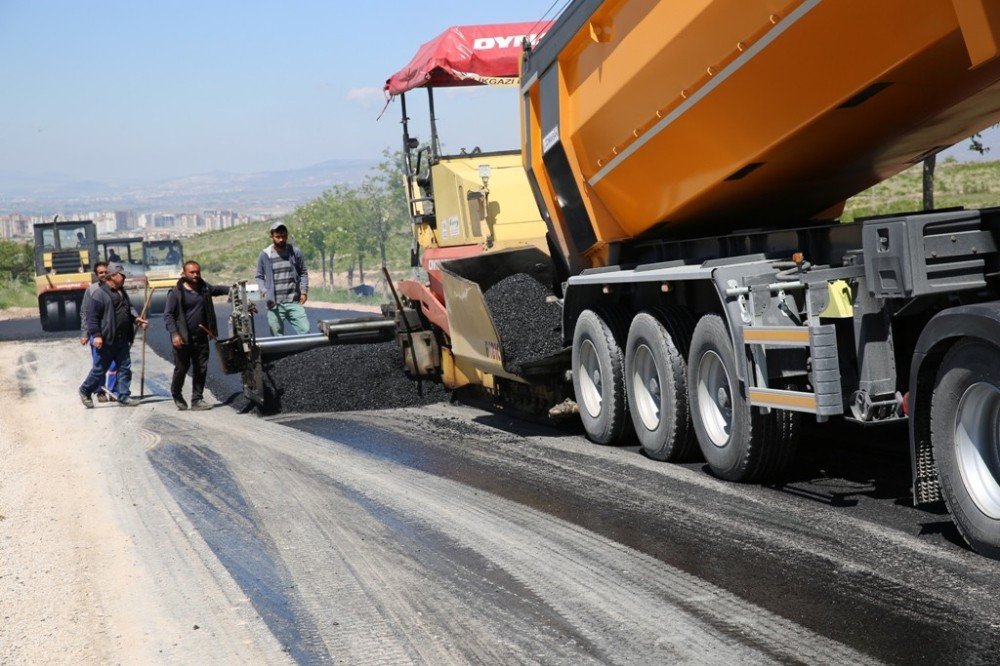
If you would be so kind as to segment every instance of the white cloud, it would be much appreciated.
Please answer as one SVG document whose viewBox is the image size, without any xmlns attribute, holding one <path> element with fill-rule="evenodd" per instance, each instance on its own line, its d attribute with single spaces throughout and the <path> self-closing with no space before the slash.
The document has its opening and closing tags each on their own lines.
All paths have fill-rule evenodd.
<svg viewBox="0 0 1000 666">
<path fill-rule="evenodd" d="M 366 87 L 357 87 L 349 89 L 346 94 L 346 99 L 359 105 L 365 107 L 382 106 L 385 102 L 385 96 L 381 88 L 372 86 Z"/>
</svg>

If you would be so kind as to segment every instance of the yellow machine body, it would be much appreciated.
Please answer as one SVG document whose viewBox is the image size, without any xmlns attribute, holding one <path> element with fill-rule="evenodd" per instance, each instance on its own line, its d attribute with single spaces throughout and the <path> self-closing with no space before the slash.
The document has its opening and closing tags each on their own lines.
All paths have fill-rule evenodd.
<svg viewBox="0 0 1000 666">
<path fill-rule="evenodd" d="M 430 168 L 434 204 L 418 203 L 421 213 L 433 213 L 434 224 L 420 224 L 419 237 L 422 247 L 453 247 L 473 245 L 499 249 L 544 240 L 546 229 L 531 192 L 519 151 L 468 156 L 443 157 Z"/>
<path fill-rule="evenodd" d="M 518 249 L 529 249 L 536 260 L 549 264 L 545 226 L 534 198 L 518 151 L 440 157 L 429 169 L 429 183 L 422 184 L 417 176 L 412 179 L 413 192 L 420 192 L 423 200 L 414 202 L 415 231 L 429 279 L 428 297 L 438 298 L 445 306 L 446 322 L 447 345 L 441 349 L 441 379 L 450 389 L 472 384 L 492 391 L 496 377 L 523 381 L 503 368 L 501 341 L 482 294 L 489 285 L 480 280 L 498 280 L 523 269 L 519 262 L 492 261 L 492 255 L 517 256 Z M 500 271 L 487 276 L 479 273 L 474 266 L 495 266 Z M 468 275 L 452 265 L 457 261 L 462 266 L 472 266 Z"/>
<path fill-rule="evenodd" d="M 35 276 L 34 280 L 42 329 L 48 331 L 73 329 L 80 327 L 80 310 L 85 290 L 91 284 L 93 264 L 98 256 L 95 225 L 91 220 L 61 221 L 57 218 L 50 222 L 37 223 L 33 226 L 35 258 Z"/>
</svg>

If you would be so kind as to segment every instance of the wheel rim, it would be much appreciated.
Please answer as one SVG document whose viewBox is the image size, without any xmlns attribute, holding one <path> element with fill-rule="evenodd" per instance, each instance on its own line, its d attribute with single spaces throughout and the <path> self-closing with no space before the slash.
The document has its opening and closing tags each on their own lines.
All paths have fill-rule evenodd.
<svg viewBox="0 0 1000 666">
<path fill-rule="evenodd" d="M 959 466 L 964 486 L 979 510 L 993 519 L 1000 519 L 1000 388 L 988 382 L 979 382 L 967 388 L 960 400 L 956 415 L 954 439 Z"/>
<path fill-rule="evenodd" d="M 589 415 L 595 418 L 601 414 L 603 380 L 597 349 L 590 340 L 584 340 L 580 348 L 579 381 L 581 396 L 584 406 Z"/>
<path fill-rule="evenodd" d="M 632 389 L 637 412 L 644 427 L 652 432 L 660 425 L 661 390 L 662 385 L 652 352 L 647 345 L 643 344 L 636 349 L 633 367 L 632 380 Z"/>
<path fill-rule="evenodd" d="M 728 444 L 732 425 L 732 389 L 727 370 L 721 358 L 713 351 L 707 351 L 700 360 L 697 380 L 698 414 L 706 432 L 714 445 L 721 448 Z"/>
</svg>

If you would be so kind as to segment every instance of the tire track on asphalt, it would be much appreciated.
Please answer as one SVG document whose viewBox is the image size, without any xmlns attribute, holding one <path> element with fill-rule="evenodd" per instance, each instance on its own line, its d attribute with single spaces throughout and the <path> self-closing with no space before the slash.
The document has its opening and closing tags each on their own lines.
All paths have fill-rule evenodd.
<svg viewBox="0 0 1000 666">
<path fill-rule="evenodd" d="M 308 613 L 303 612 L 300 601 L 291 589 L 291 580 L 269 535 L 260 529 L 261 518 L 244 497 L 241 487 L 217 453 L 207 446 L 183 443 L 165 434 L 166 429 L 158 428 L 159 442 L 147 452 L 150 463 L 181 509 L 197 529 L 215 555 L 250 599 L 276 638 L 296 661 L 303 663 L 329 662 L 330 658 Z M 192 432 L 187 435 L 197 441 L 201 432 Z"/>
<path fill-rule="evenodd" d="M 38 369 L 38 358 L 34 351 L 29 350 L 19 354 L 16 363 L 15 377 L 17 382 L 18 387 L 19 397 L 23 399 L 29 396 L 35 392 L 36 388 Z"/>
<path fill-rule="evenodd" d="M 282 437 L 257 437 L 258 450 L 265 446 L 288 456 L 285 466 L 307 465 L 328 478 L 327 488 L 345 487 L 368 500 L 386 530 L 393 524 L 384 517 L 391 514 L 407 528 L 394 527 L 395 534 L 428 528 L 440 535 L 438 550 L 448 551 L 450 541 L 479 555 L 530 591 L 553 613 L 598 647 L 601 659 L 652 661 L 734 661 L 759 663 L 800 659 L 846 663 L 869 663 L 869 658 L 660 561 L 567 522 L 467 486 L 377 458 L 305 434 L 284 432 Z M 383 609 L 392 604 L 400 609 L 396 617 L 406 617 L 411 607 L 398 599 L 399 589 L 381 592 Z M 657 618 L 657 626 L 672 627 L 670 633 L 635 632 L 635 618 Z M 373 587 L 381 589 L 388 584 L 383 575 Z"/>
<path fill-rule="evenodd" d="M 890 530 L 804 502 L 794 502 L 765 488 L 722 483 L 696 470 L 649 461 L 614 449 L 575 444 L 576 438 L 526 438 L 493 431 L 493 438 L 481 434 L 493 429 L 466 421 L 450 428 L 461 431 L 452 439 L 445 424 L 409 410 L 338 416 L 326 422 L 325 430 L 354 433 L 343 441 L 367 452 L 513 498 L 637 548 L 697 576 L 717 582 L 753 602 L 786 616 L 804 619 L 813 630 L 892 659 L 901 655 L 962 655 L 970 660 L 983 659 L 998 645 L 995 618 L 998 564 L 973 555 L 934 548 L 907 534 Z M 421 439 L 419 444 L 383 448 L 354 419 Z M 284 421 L 310 431 L 310 418 Z M 930 643 L 904 640 L 906 636 L 933 636 Z M 451 458 L 449 470 L 439 469 L 438 459 Z M 852 613 L 842 613 L 843 604 L 851 604 Z M 752 571 L 739 564 L 753 562 Z"/>
</svg>

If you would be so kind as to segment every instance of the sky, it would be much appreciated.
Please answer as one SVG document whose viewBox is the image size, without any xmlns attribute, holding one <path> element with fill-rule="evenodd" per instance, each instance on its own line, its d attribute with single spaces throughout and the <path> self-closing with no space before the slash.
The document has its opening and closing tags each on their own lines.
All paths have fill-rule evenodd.
<svg viewBox="0 0 1000 666">
<path fill-rule="evenodd" d="M 392 104 L 379 122 L 375 121 L 384 104 L 381 88 L 385 80 L 409 61 L 419 46 L 452 25 L 537 20 L 564 0 L 514 0 L 460 3 L 440 0 L 290 0 L 267 2 L 260 0 L 0 0 L 0 172 L 36 175 L 55 174 L 100 181 L 142 181 L 221 171 L 240 173 L 294 169 L 333 159 L 377 160 L 384 149 L 400 146 L 399 104 Z M 446 148 L 517 148 L 519 133 L 516 89 L 509 89 L 447 91 L 438 102 L 439 125 Z M 418 138 L 426 139 L 425 122 L 419 122 Z"/>
<path fill-rule="evenodd" d="M 407 63 L 420 45 L 452 25 L 537 20 L 565 0 L 513 0 L 463 3 L 440 0 L 273 0 L 0 0 L 0 172 L 28 175 L 58 174 L 78 179 L 127 182 L 186 176 L 218 171 L 245 173 L 301 168 L 332 159 L 377 160 L 384 149 L 400 145 L 399 109 L 396 103 L 376 122 L 384 103 L 381 87 L 387 77 Z M 461 148 L 504 149 L 518 146 L 518 99 L 514 89 L 438 91 L 438 117 L 445 149 L 456 152 Z M 409 104 L 420 138 L 426 139 L 423 94 Z M 948 153 L 964 160 L 977 158 L 961 144 Z M 986 134 L 987 145 L 1000 145 L 994 130 Z M 984 158 L 1000 159 L 1000 146 Z"/>
</svg>

